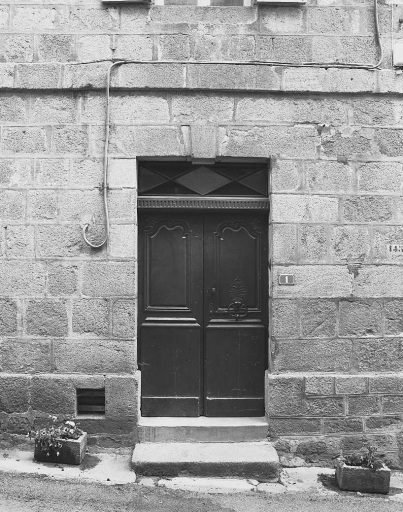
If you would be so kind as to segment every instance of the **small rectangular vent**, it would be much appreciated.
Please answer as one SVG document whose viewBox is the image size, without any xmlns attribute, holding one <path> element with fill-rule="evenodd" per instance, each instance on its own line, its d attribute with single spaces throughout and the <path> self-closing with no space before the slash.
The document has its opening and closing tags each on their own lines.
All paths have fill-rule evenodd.
<svg viewBox="0 0 403 512">
<path fill-rule="evenodd" d="M 99 389 L 77 389 L 77 414 L 80 415 L 93 415 L 91 414 L 104 415 L 105 413 L 105 388 L 101 388 Z"/>
</svg>

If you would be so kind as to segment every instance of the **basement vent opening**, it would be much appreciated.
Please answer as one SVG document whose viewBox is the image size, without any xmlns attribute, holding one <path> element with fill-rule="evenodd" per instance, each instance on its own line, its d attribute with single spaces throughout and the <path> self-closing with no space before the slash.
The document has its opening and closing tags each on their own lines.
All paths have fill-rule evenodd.
<svg viewBox="0 0 403 512">
<path fill-rule="evenodd" d="M 105 415 L 105 388 L 98 389 L 77 389 L 77 415 Z"/>
</svg>

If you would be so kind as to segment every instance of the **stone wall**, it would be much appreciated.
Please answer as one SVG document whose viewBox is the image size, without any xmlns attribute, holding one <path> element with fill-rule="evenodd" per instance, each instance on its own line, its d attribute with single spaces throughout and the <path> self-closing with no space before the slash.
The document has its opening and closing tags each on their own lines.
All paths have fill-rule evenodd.
<svg viewBox="0 0 403 512">
<path fill-rule="evenodd" d="M 395 7 L 393 28 L 390 4 L 378 6 L 386 59 L 379 70 L 253 65 L 251 60 L 376 62 L 372 2 L 309 2 L 305 7 L 215 7 L 122 5 L 103 9 L 99 1 L 0 2 L 0 130 L 0 431 L 19 434 L 48 420 L 48 415 L 75 416 L 77 388 L 106 388 L 106 418 L 82 420 L 82 425 L 101 440 L 131 440 L 138 412 L 138 377 L 136 357 L 136 157 L 269 158 L 271 190 L 270 367 L 267 377 L 267 410 L 272 436 L 286 461 L 327 461 L 341 449 L 350 450 L 373 437 L 395 465 L 403 464 L 400 417 L 403 411 L 402 369 L 403 303 L 402 279 L 403 221 L 402 183 L 403 173 L 403 77 L 391 69 L 391 39 L 400 37 L 400 7 Z M 82 226 L 89 222 L 89 237 L 96 241 L 103 237 L 102 189 L 106 74 L 112 57 L 147 61 L 119 66 L 112 75 L 109 192 L 111 231 L 108 247 L 93 251 L 82 240 Z M 294 273 L 296 286 L 279 286 L 278 273 Z M 157 63 L 174 59 L 182 62 Z"/>
</svg>

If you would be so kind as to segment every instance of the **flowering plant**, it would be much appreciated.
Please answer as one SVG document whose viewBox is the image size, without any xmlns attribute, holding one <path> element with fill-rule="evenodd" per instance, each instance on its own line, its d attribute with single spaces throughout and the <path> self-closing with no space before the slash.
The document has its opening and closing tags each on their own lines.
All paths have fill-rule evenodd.
<svg viewBox="0 0 403 512">
<path fill-rule="evenodd" d="M 383 462 L 377 454 L 377 447 L 368 443 L 364 448 L 368 451 L 365 453 L 361 452 L 343 456 L 342 454 L 339 458 L 339 460 L 348 466 L 355 466 L 366 467 L 374 470 L 379 469 L 383 467 Z"/>
<path fill-rule="evenodd" d="M 84 432 L 76 426 L 75 422 L 68 420 L 58 425 L 52 425 L 51 427 L 45 428 L 29 433 L 29 437 L 35 439 L 35 444 L 39 447 L 40 451 L 48 456 L 54 455 L 59 456 L 62 445 L 62 440 L 69 439 L 78 439 Z M 57 420 L 53 417 L 53 421 Z"/>
</svg>

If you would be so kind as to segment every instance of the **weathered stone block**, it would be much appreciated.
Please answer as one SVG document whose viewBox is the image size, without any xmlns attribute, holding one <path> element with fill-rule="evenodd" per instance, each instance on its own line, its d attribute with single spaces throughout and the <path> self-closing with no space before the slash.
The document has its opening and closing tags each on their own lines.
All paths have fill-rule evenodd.
<svg viewBox="0 0 403 512">
<path fill-rule="evenodd" d="M 361 164 L 358 168 L 358 189 L 361 190 L 377 193 L 399 192 L 401 191 L 403 176 L 403 165 L 397 162 L 369 162 L 371 163 Z"/>
<path fill-rule="evenodd" d="M 165 34 L 159 36 L 158 43 L 158 60 L 186 60 L 190 59 L 190 39 L 189 35 L 183 34 Z"/>
<path fill-rule="evenodd" d="M 344 398 L 312 398 L 306 401 L 306 414 L 310 416 L 345 416 Z"/>
<path fill-rule="evenodd" d="M 110 64 L 109 62 L 98 62 L 78 66 L 76 65 L 64 65 L 64 74 L 63 87 L 72 89 L 89 88 L 104 88 L 106 83 L 106 76 L 108 68 Z"/>
<path fill-rule="evenodd" d="M 208 159 L 214 159 L 217 155 L 217 138 L 216 129 L 214 126 L 200 125 L 192 125 L 190 133 L 191 143 L 191 152 L 193 158 Z"/>
<path fill-rule="evenodd" d="M 51 186 L 60 187 L 68 185 L 70 164 L 69 160 L 65 159 L 46 159 L 42 160 L 36 160 L 35 165 L 35 181 L 38 186 Z"/>
<path fill-rule="evenodd" d="M 49 141 L 49 134 L 46 128 L 34 127 L 18 127 L 14 128 L 3 128 L 2 147 L 3 151 L 10 153 L 46 153 L 49 149 L 50 146 Z"/>
<path fill-rule="evenodd" d="M 337 198 L 315 195 L 277 194 L 272 196 L 272 222 L 335 222 L 338 218 L 338 202 Z"/>
<path fill-rule="evenodd" d="M 106 415 L 109 417 L 136 418 L 138 413 L 137 406 L 138 383 L 134 376 L 125 376 L 107 376 L 105 381 Z"/>
<path fill-rule="evenodd" d="M 375 130 L 375 140 L 378 146 L 380 153 L 387 156 L 392 157 L 399 157 L 403 156 L 403 151 L 402 147 L 403 139 L 403 131 L 398 129 L 379 129 Z"/>
<path fill-rule="evenodd" d="M 32 62 L 34 58 L 34 39 L 32 34 L 4 34 L 1 38 L 4 50 L 4 57 L 6 62 Z"/>
<path fill-rule="evenodd" d="M 347 376 L 337 376 L 335 380 L 335 386 L 336 394 L 344 394 L 349 395 L 358 394 L 362 394 L 367 392 L 367 377 Z"/>
<path fill-rule="evenodd" d="M 24 5 L 20 6 L 16 5 L 12 17 L 12 26 L 18 30 L 35 31 L 39 29 L 48 31 L 64 29 L 68 27 L 69 21 L 69 11 L 68 6 L 60 6 Z"/>
<path fill-rule="evenodd" d="M 341 133 L 338 131 L 330 131 L 324 130 L 322 133 L 322 148 L 326 156 L 331 157 L 342 158 L 367 157 L 370 155 L 374 154 L 374 149 L 372 148 L 371 139 L 367 134 L 362 131 L 361 132 L 353 131 L 346 133 Z"/>
<path fill-rule="evenodd" d="M 334 386 L 334 376 L 305 376 L 305 395 L 335 395 Z"/>
<path fill-rule="evenodd" d="M 119 9 L 115 7 L 100 8 L 98 7 L 94 8 L 89 6 L 78 7 L 74 6 L 72 8 L 70 21 L 72 30 L 85 33 L 88 32 L 93 31 L 97 32 L 114 31 L 119 28 Z"/>
<path fill-rule="evenodd" d="M 228 136 L 221 146 L 221 154 L 224 156 L 244 156 L 267 157 L 271 155 L 277 155 L 283 157 L 315 158 L 318 139 L 316 130 L 312 127 L 303 127 L 299 126 L 291 127 L 286 126 L 266 127 L 254 126 L 256 127 L 234 127 L 228 129 Z"/>
<path fill-rule="evenodd" d="M 84 191 L 76 190 L 64 190 L 59 192 L 58 199 L 59 210 L 60 218 L 65 221 L 73 221 L 80 224 L 95 223 L 103 224 L 104 220 L 104 212 L 102 196 L 99 190 L 88 190 Z"/>
<path fill-rule="evenodd" d="M 52 63 L 40 64 L 34 63 L 32 64 L 18 64 L 16 67 L 16 86 L 23 89 L 54 89 L 60 87 L 61 83 L 61 68 L 60 64 L 50 64 Z"/>
<path fill-rule="evenodd" d="M 308 441 L 304 441 L 298 444 L 296 451 L 296 455 L 301 457 L 310 463 L 316 463 L 320 460 L 328 457 L 328 449 L 326 444 L 324 440 L 310 440 Z"/>
<path fill-rule="evenodd" d="M 135 221 L 137 196 L 134 190 L 127 189 L 125 190 L 111 190 L 109 196 L 109 205 L 110 219 L 112 222 L 129 223 L 133 225 Z"/>
<path fill-rule="evenodd" d="M 324 300 L 301 300 L 301 313 L 302 335 L 304 337 L 334 337 L 336 329 L 336 316 L 337 312 L 336 303 Z"/>
<path fill-rule="evenodd" d="M 300 319 L 298 302 L 295 300 L 273 300 L 271 309 L 272 313 L 273 336 L 277 338 L 298 338 L 300 330 Z"/>
<path fill-rule="evenodd" d="M 57 196 L 53 190 L 45 191 L 47 190 L 33 190 L 28 192 L 28 202 L 27 215 L 29 219 L 34 221 L 41 220 L 53 220 L 57 218 L 58 214 L 58 200 Z"/>
<path fill-rule="evenodd" d="M 311 192 L 332 192 L 337 193 L 352 190 L 353 185 L 354 171 L 348 164 L 330 161 L 322 161 L 318 162 L 310 162 L 304 163 L 303 167 L 305 171 L 307 187 Z"/>
<path fill-rule="evenodd" d="M 403 332 L 403 300 L 391 300 L 385 302 L 384 305 L 385 329 L 385 334 L 390 335 L 401 335 Z"/>
<path fill-rule="evenodd" d="M 299 265 L 301 266 L 288 266 L 286 267 L 274 266 L 273 271 L 273 297 L 283 298 L 290 297 L 292 298 L 297 297 L 315 298 L 324 297 L 337 297 L 350 296 L 352 292 L 352 283 L 353 277 L 348 271 L 347 267 L 326 265 L 326 266 Z M 291 287 L 287 286 L 280 286 L 278 283 L 278 275 L 282 273 L 294 274 L 295 278 L 295 285 Z"/>
<path fill-rule="evenodd" d="M 23 192 L 11 190 L 0 190 L 0 219 L 3 221 L 8 221 L 23 220 L 24 216 L 24 197 Z"/>
<path fill-rule="evenodd" d="M 109 305 L 107 299 L 82 299 L 73 303 L 73 307 L 72 328 L 74 333 L 79 334 L 87 334 L 89 333 L 96 336 L 107 336 L 109 328 Z"/>
<path fill-rule="evenodd" d="M 88 134 L 85 126 L 57 126 L 54 131 L 53 140 L 56 152 L 69 154 L 74 153 L 84 155 L 88 153 Z"/>
<path fill-rule="evenodd" d="M 30 378 L 26 376 L 18 376 L 11 374 L 2 374 L 0 377 L 0 411 L 8 413 L 20 413 L 28 411 L 29 397 L 29 388 Z"/>
<path fill-rule="evenodd" d="M 138 124 L 142 122 L 151 123 L 158 123 L 163 124 L 169 122 L 169 111 L 167 99 L 159 96 L 151 95 L 143 95 L 139 96 L 127 95 L 122 96 L 113 96 L 111 102 L 111 118 L 112 122 L 127 124 Z M 103 111 L 103 117 L 105 115 Z"/>
<path fill-rule="evenodd" d="M 324 434 L 342 433 L 363 432 L 363 423 L 362 419 L 354 418 L 324 418 Z"/>
<path fill-rule="evenodd" d="M 37 44 L 38 58 L 39 61 L 52 62 L 66 62 L 75 60 L 75 36 L 64 34 L 47 34 L 39 36 L 39 40 Z"/>
<path fill-rule="evenodd" d="M 287 6 L 282 7 L 274 6 L 268 6 L 270 9 L 262 9 L 259 13 L 260 21 L 261 19 L 262 29 L 272 33 L 296 33 L 304 31 L 304 21 L 303 10 L 299 9 L 291 9 Z"/>
<path fill-rule="evenodd" d="M 149 13 L 151 21 L 156 24 L 167 25 L 187 24 L 191 25 L 206 24 L 214 24 L 222 28 L 226 26 L 247 26 L 253 24 L 257 21 L 257 12 L 255 8 L 251 7 L 227 6 L 224 8 L 216 6 L 212 6 L 208 9 L 202 6 L 184 5 L 179 9 L 174 5 L 165 6 L 154 6 Z M 136 18 L 138 18 L 143 13 L 139 13 Z M 129 19 L 129 12 L 127 15 Z"/>
<path fill-rule="evenodd" d="M 15 66 L 12 64 L 0 64 L 0 87 L 5 88 L 14 86 L 15 78 Z"/>
<path fill-rule="evenodd" d="M 392 125 L 396 124 L 397 120 L 396 110 L 394 101 L 388 99 L 384 99 L 374 102 L 367 99 L 361 99 L 353 102 L 353 115 L 354 123 L 358 125 Z"/>
<path fill-rule="evenodd" d="M 136 159 L 123 159 L 115 158 L 110 160 L 109 169 L 109 186 L 113 188 L 131 188 L 135 189 L 137 186 L 136 163 Z"/>
<path fill-rule="evenodd" d="M 341 336 L 376 336 L 381 334 L 382 330 L 382 317 L 381 304 L 376 301 L 349 300 L 349 301 L 340 301 L 339 312 L 340 319 L 339 331 Z"/>
<path fill-rule="evenodd" d="M 96 252 L 91 250 L 86 244 L 83 239 L 82 230 L 79 225 L 58 224 L 54 225 L 38 226 L 36 230 L 36 245 L 37 255 L 41 257 L 59 257 L 80 256 L 90 254 L 95 257 L 99 257 L 105 254 L 106 250 L 104 248 Z M 101 225 L 93 226 L 91 224 L 89 237 L 96 240 L 101 239 L 105 228 Z"/>
<path fill-rule="evenodd" d="M 297 229 L 296 225 L 276 224 L 272 224 L 273 240 L 273 262 L 281 264 L 284 263 L 292 263 L 297 262 L 297 250 L 298 246 L 297 237 Z"/>
<path fill-rule="evenodd" d="M 68 327 L 66 305 L 65 301 L 58 301 L 46 299 L 41 299 L 37 300 L 30 300 L 27 305 L 26 314 L 27 334 L 31 335 L 50 336 L 63 336 L 67 335 Z"/>
<path fill-rule="evenodd" d="M 403 397 L 401 396 L 385 396 L 383 399 L 383 413 L 386 414 L 390 414 L 403 413 Z"/>
<path fill-rule="evenodd" d="M 0 28 L 5 28 L 7 27 L 9 22 L 9 18 L 10 14 L 9 13 L 10 9 L 9 6 L 5 5 L 0 7 Z"/>
<path fill-rule="evenodd" d="M 363 261 L 369 257 L 370 249 L 370 239 L 368 229 L 367 227 L 355 226 L 337 226 L 332 228 L 332 233 L 330 249 L 332 261 L 339 261 L 348 262 L 352 260 L 355 261 Z"/>
<path fill-rule="evenodd" d="M 17 334 L 17 304 L 14 300 L 8 299 L 0 299 L 0 336 L 4 336 L 13 335 Z"/>
<path fill-rule="evenodd" d="M 44 295 L 45 291 L 45 277 L 46 275 L 44 263 L 40 262 L 22 261 L 15 260 L 11 261 L 3 260 L 0 266 L 0 296 L 33 296 Z"/>
<path fill-rule="evenodd" d="M 348 396 L 348 415 L 355 415 L 368 416 L 374 414 L 379 414 L 381 410 L 380 407 L 380 399 L 376 396 Z"/>
<path fill-rule="evenodd" d="M 109 255 L 113 257 L 124 258 L 133 258 L 136 256 L 137 242 L 137 235 L 136 226 L 132 224 L 112 224 L 110 227 L 110 239 L 108 247 Z"/>
<path fill-rule="evenodd" d="M 342 214 L 345 221 L 350 222 L 384 222 L 389 221 L 393 218 L 396 208 L 392 199 L 387 197 L 367 196 L 353 196 L 351 197 L 345 198 L 342 204 Z"/>
<path fill-rule="evenodd" d="M 259 37 L 259 47 L 258 49 L 260 60 L 272 62 L 280 62 L 284 61 L 292 63 L 299 64 L 310 60 L 311 46 L 310 38 L 290 35 L 291 36 L 281 36 Z"/>
<path fill-rule="evenodd" d="M 117 340 L 110 340 L 92 339 L 87 337 L 84 339 L 66 339 L 54 340 L 54 358 L 55 372 L 60 373 L 66 373 L 101 374 L 99 375 L 109 374 L 130 373 L 134 371 L 135 367 L 135 360 L 133 343 L 131 341 Z"/>
<path fill-rule="evenodd" d="M 50 94 L 38 96 L 32 98 L 30 119 L 36 123 L 44 123 L 48 124 L 55 123 L 71 123 L 76 121 L 78 114 L 78 110 L 76 98 L 74 98 L 70 93 L 67 95 L 56 95 Z"/>
<path fill-rule="evenodd" d="M 34 410 L 52 414 L 65 414 L 71 416 L 76 415 L 76 387 L 72 378 L 67 376 L 41 375 L 32 377 L 31 392 L 31 405 Z"/>
<path fill-rule="evenodd" d="M 322 225 L 315 225 L 301 224 L 299 231 L 299 246 L 300 262 L 313 262 L 317 263 L 322 262 L 327 262 L 328 258 L 328 242 L 329 236 L 327 227 Z"/>
<path fill-rule="evenodd" d="M 59 296 L 72 295 L 76 293 L 78 288 L 78 266 L 76 265 L 65 262 L 58 263 L 50 263 L 48 267 L 47 276 L 47 289 L 49 294 L 52 295 Z"/>
<path fill-rule="evenodd" d="M 399 266 L 387 265 L 376 266 L 374 265 L 367 265 L 360 268 L 357 276 L 354 281 L 354 295 L 364 297 L 403 297 L 403 290 L 400 284 L 403 278 L 403 268 Z"/>
<path fill-rule="evenodd" d="M 398 393 L 398 386 L 399 378 L 395 373 L 390 375 L 386 375 L 382 376 L 378 375 L 369 377 L 369 393 L 380 393 L 393 394 Z"/>
<path fill-rule="evenodd" d="M 8 257 L 34 257 L 34 226 L 17 226 L 9 225 L 5 231 L 5 237 L 6 253 Z"/>
<path fill-rule="evenodd" d="M 51 340 L 33 339 L 27 339 L 3 338 L 0 342 L 0 367 L 2 372 L 13 373 L 23 373 L 27 374 L 40 373 L 48 373 L 53 370 L 52 363 L 51 344 Z"/>
<path fill-rule="evenodd" d="M 375 431 L 384 430 L 401 431 L 402 427 L 402 415 L 396 416 L 380 416 L 382 417 L 377 416 L 366 418 L 365 422 L 366 426 L 366 431 L 372 430 Z"/>
<path fill-rule="evenodd" d="M 77 51 L 78 61 L 87 62 L 112 58 L 111 40 L 111 36 L 102 34 L 104 35 L 85 35 L 77 37 Z"/>
<path fill-rule="evenodd" d="M 345 34 L 359 33 L 360 25 L 360 10 L 356 9 L 348 9 L 341 7 L 312 7 L 307 10 L 307 28 L 308 32 L 319 33 L 326 33 L 330 34 L 339 33 L 347 33 Z"/>
<path fill-rule="evenodd" d="M 290 161 L 278 159 L 272 159 L 271 178 L 271 184 L 272 190 L 276 192 L 283 191 L 296 191 L 302 189 L 302 164 L 297 161 Z"/>
<path fill-rule="evenodd" d="M 25 96 L 11 95 L 6 95 L 0 98 L 0 115 L 4 123 L 23 124 L 27 122 L 27 100 Z"/>
<path fill-rule="evenodd" d="M 222 65 L 218 64 L 214 65 L 192 64 L 188 64 L 187 85 L 190 89 L 231 90 L 280 90 L 280 76 L 277 70 L 268 66 L 262 66 L 262 67 L 246 65 L 241 67 L 234 65 Z"/>
<path fill-rule="evenodd" d="M 112 308 L 112 326 L 113 336 L 123 338 L 129 338 L 133 339 L 136 334 L 136 305 L 134 301 L 114 301 Z"/>
<path fill-rule="evenodd" d="M 173 120 L 178 121 L 184 124 L 198 122 L 208 123 L 227 122 L 233 118 L 234 102 L 233 98 L 225 96 L 220 97 L 211 93 L 206 93 L 202 94 L 198 93 L 193 95 L 181 95 L 177 94 L 172 97 L 172 112 Z"/>
<path fill-rule="evenodd" d="M 276 353 L 273 357 L 273 366 L 276 371 L 293 371 L 297 372 L 310 371 L 328 372 L 331 371 L 342 371 L 348 369 L 351 353 L 351 340 L 328 340 L 324 341 L 314 340 L 278 340 L 276 344 Z"/>
<path fill-rule="evenodd" d="M 153 126 L 144 127 L 130 126 L 116 126 L 111 135 L 111 151 L 118 154 L 131 155 L 135 156 L 140 155 L 144 156 L 157 154 L 161 156 L 178 156 L 185 155 L 186 151 L 179 128 L 172 126 L 161 127 Z"/>
<path fill-rule="evenodd" d="M 83 273 L 83 291 L 84 295 L 105 297 L 114 296 L 126 296 L 124 295 L 134 296 L 136 292 L 135 273 L 135 266 L 133 262 L 92 262 L 84 264 Z"/>
<path fill-rule="evenodd" d="M 33 180 L 32 163 L 30 159 L 0 159 L 0 187 L 6 187 L 10 186 L 15 187 L 25 187 L 31 185 Z"/>
<path fill-rule="evenodd" d="M 376 339 L 366 338 L 368 339 L 354 340 L 354 359 L 353 366 L 360 372 L 380 371 L 385 372 L 401 371 L 402 366 L 401 341 L 399 338 L 392 338 Z"/>
<path fill-rule="evenodd" d="M 125 88 L 136 88 L 143 89 L 147 87 L 160 89 L 181 88 L 185 87 L 185 66 L 181 64 L 160 64 L 156 65 L 152 64 L 128 64 L 121 67 L 119 71 L 119 76 L 116 80 L 119 86 Z"/>
<path fill-rule="evenodd" d="M 320 433 L 321 429 L 321 422 L 319 418 L 286 418 L 282 419 L 270 418 L 269 421 L 269 431 L 272 436 L 295 435 L 301 434 L 300 435 Z"/>
<path fill-rule="evenodd" d="M 103 176 L 103 169 L 102 162 L 97 159 L 73 159 L 71 164 L 70 181 L 71 187 L 90 188 L 95 188 L 100 186 Z M 110 177 L 111 179 L 112 166 L 113 159 L 110 165 Z"/>
<path fill-rule="evenodd" d="M 303 378 L 285 375 L 266 374 L 266 382 L 267 388 L 266 392 L 267 400 L 267 412 L 269 417 L 276 416 L 283 417 L 281 416 L 292 417 L 304 415 L 304 406 L 302 402 L 303 392 Z"/>
</svg>

